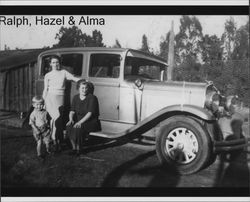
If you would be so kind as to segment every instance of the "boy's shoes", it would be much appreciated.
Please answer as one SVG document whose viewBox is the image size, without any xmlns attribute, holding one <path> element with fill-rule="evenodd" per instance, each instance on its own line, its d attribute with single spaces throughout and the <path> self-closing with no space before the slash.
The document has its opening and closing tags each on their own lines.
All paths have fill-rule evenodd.
<svg viewBox="0 0 250 202">
<path fill-rule="evenodd" d="M 76 154 L 77 157 L 80 156 L 80 151 L 78 150 L 77 149 Z"/>
<path fill-rule="evenodd" d="M 39 155 L 37 156 L 39 161 L 44 162 L 45 158 L 43 155 Z"/>
<path fill-rule="evenodd" d="M 57 153 L 60 153 L 62 150 L 61 145 L 56 145 L 56 149 L 55 149 Z"/>
<path fill-rule="evenodd" d="M 80 154 L 81 154 L 79 150 L 71 150 L 69 153 L 69 155 L 76 156 L 80 156 Z"/>
<path fill-rule="evenodd" d="M 76 150 L 71 150 L 69 153 L 69 155 L 76 155 Z"/>
</svg>

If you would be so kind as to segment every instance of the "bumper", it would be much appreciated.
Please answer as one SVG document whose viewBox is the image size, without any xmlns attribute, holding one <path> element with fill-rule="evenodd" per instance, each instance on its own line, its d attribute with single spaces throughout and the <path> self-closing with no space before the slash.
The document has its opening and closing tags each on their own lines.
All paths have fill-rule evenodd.
<svg viewBox="0 0 250 202">
<path fill-rule="evenodd" d="M 250 138 L 242 138 L 240 139 L 233 140 L 215 141 L 214 143 L 214 147 L 213 149 L 215 153 L 225 152 L 229 152 L 231 151 L 243 149 L 250 145 Z"/>
</svg>

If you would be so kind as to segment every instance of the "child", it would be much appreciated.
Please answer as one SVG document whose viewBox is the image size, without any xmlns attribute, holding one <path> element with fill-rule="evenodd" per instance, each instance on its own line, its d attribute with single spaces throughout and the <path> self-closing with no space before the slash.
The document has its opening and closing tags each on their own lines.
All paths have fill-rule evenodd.
<svg viewBox="0 0 250 202">
<path fill-rule="evenodd" d="M 32 104 L 34 108 L 33 112 L 31 113 L 29 123 L 31 126 L 33 131 L 33 135 L 37 143 L 37 154 L 39 158 L 42 158 L 41 151 L 42 142 L 44 142 L 46 146 L 46 149 L 47 153 L 50 153 L 49 149 L 50 137 L 51 136 L 50 132 L 49 123 L 48 114 L 46 110 L 44 110 L 44 101 L 42 97 L 40 96 L 34 96 L 32 100 Z"/>
</svg>

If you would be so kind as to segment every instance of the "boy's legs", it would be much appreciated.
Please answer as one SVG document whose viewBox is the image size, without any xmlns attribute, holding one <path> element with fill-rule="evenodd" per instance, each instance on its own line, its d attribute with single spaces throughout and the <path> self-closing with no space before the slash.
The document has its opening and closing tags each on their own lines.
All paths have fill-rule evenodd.
<svg viewBox="0 0 250 202">
<path fill-rule="evenodd" d="M 41 154 L 41 150 L 42 140 L 40 139 L 38 140 L 37 141 L 37 156 L 39 156 L 40 158 Z"/>
<path fill-rule="evenodd" d="M 50 137 L 49 136 L 45 136 L 43 139 L 44 145 L 45 143 L 47 153 L 50 154 L 51 153 L 50 150 Z"/>
</svg>

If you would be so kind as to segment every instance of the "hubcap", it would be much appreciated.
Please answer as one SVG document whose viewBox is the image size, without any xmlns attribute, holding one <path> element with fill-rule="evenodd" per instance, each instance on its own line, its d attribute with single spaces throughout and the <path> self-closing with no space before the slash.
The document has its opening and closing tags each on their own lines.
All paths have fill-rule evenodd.
<svg viewBox="0 0 250 202">
<path fill-rule="evenodd" d="M 198 151 L 198 141 L 196 137 L 192 131 L 187 129 L 188 128 L 177 128 L 173 130 L 169 133 L 169 134 L 166 141 L 166 152 L 169 156 L 172 159 L 178 163 L 183 164 L 187 164 L 191 162 L 196 158 Z"/>
</svg>

